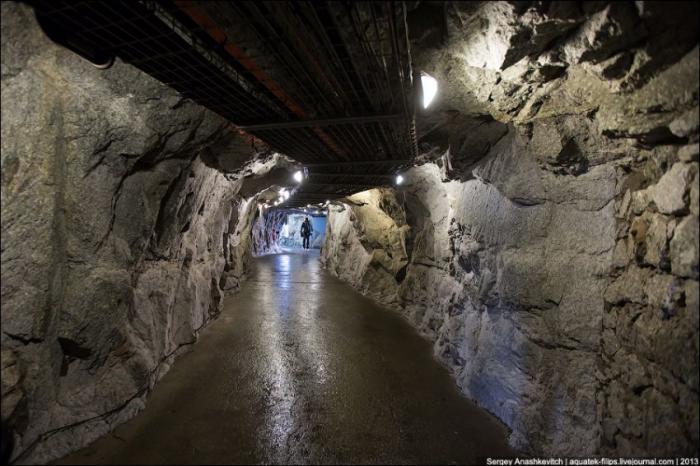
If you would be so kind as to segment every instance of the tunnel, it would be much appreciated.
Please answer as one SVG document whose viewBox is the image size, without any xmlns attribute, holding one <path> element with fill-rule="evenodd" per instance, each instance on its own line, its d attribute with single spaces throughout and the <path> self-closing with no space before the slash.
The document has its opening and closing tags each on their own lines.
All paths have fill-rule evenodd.
<svg viewBox="0 0 700 466">
<path fill-rule="evenodd" d="M 1 298 L 2 464 L 698 464 L 699 435 L 698 2 L 439 1 L 309 2 L 144 0 L 112 1 L 2 1 Z"/>
</svg>

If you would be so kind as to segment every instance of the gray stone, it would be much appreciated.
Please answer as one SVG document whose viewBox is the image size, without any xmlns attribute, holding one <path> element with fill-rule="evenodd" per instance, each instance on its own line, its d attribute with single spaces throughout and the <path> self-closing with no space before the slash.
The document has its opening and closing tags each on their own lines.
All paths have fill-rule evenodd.
<svg viewBox="0 0 700 466">
<path fill-rule="evenodd" d="M 686 162 L 698 161 L 698 157 L 700 152 L 700 144 L 697 143 L 681 147 L 678 151 L 678 156 L 679 160 Z"/>
<path fill-rule="evenodd" d="M 628 302 L 637 303 L 641 304 L 645 303 L 645 283 L 650 273 L 644 269 L 632 266 L 619 277 L 613 280 L 607 288 L 605 292 L 605 300 L 610 303 L 617 304 Z"/>
<path fill-rule="evenodd" d="M 524 157 L 518 156 L 527 150 L 526 141 L 519 133 L 511 128 L 509 134 L 501 139 L 492 149 L 488 158 L 473 171 L 474 175 L 488 183 L 497 187 L 507 198 L 524 205 L 532 205 L 544 203 L 545 198 L 545 188 L 542 178 L 542 172 L 539 168 L 534 157 Z"/>
<path fill-rule="evenodd" d="M 613 266 L 616 268 L 623 268 L 627 266 L 631 262 L 631 258 L 634 257 L 633 244 L 632 242 L 625 239 L 620 239 L 616 244 L 613 256 Z"/>
<path fill-rule="evenodd" d="M 686 194 L 694 175 L 694 171 L 693 166 L 683 163 L 676 163 L 671 168 L 659 181 L 652 189 L 652 198 L 659 212 L 667 214 L 677 214 L 687 210 L 686 199 Z"/>
<path fill-rule="evenodd" d="M 698 246 L 699 238 L 699 219 L 697 215 L 691 215 L 684 218 L 677 226 L 672 240 L 670 245 L 671 251 L 671 270 L 675 275 L 697 279 L 698 277 L 698 255 L 700 251 Z"/>
<path fill-rule="evenodd" d="M 563 148 L 562 137 L 557 127 L 555 121 L 548 121 L 538 122 L 534 124 L 532 140 L 530 142 L 529 149 L 539 158 L 546 160 L 554 160 Z"/>
<path fill-rule="evenodd" d="M 403 224 L 402 219 L 388 214 L 395 211 L 398 207 L 391 191 L 372 190 L 348 197 L 350 203 L 345 209 L 331 208 L 327 224 L 326 241 L 322 250 L 321 264 L 359 290 L 389 305 L 395 304 L 399 300 L 397 296 L 399 273 L 407 264 L 405 239 L 408 227 Z"/>
<path fill-rule="evenodd" d="M 643 190 L 637 191 L 632 192 L 631 210 L 634 214 L 638 215 L 642 214 L 652 200 L 653 193 L 653 189 L 647 189 Z"/>
<path fill-rule="evenodd" d="M 196 341 L 199 330 L 218 314 L 222 297 L 221 278 L 228 269 L 226 288 L 233 289 L 243 277 L 249 250 L 249 227 L 252 217 L 247 212 L 231 215 L 249 204 L 239 192 L 245 185 L 246 197 L 256 196 L 256 178 L 263 178 L 280 164 L 288 177 L 289 162 L 246 149 L 222 118 L 179 96 L 175 91 L 119 60 L 109 70 L 100 70 L 47 38 L 36 23 L 32 9 L 25 5 L 5 1 L 2 5 L 2 107 L 21 108 L 22 112 L 2 112 L 2 298 L 2 407 L 17 440 L 13 456 L 16 463 L 47 462 L 84 445 L 142 410 L 145 397 L 182 349 Z"/>
<path fill-rule="evenodd" d="M 694 178 L 690 186 L 689 201 L 690 199 L 690 210 L 691 214 L 697 215 L 700 213 L 699 208 L 700 172 L 696 167 L 696 173 Z"/>
<path fill-rule="evenodd" d="M 631 4 L 613 3 L 591 17 L 564 46 L 564 52 L 568 62 L 574 64 L 586 61 L 601 61 L 609 57 L 614 53 L 630 45 L 646 35 L 646 30 L 640 22 L 635 8 Z"/>
<path fill-rule="evenodd" d="M 675 135 L 679 137 L 687 137 L 694 134 L 697 134 L 700 126 L 700 112 L 697 106 L 689 110 L 671 122 L 669 126 L 670 131 Z"/>
<path fill-rule="evenodd" d="M 672 233 L 672 226 L 664 216 L 660 215 L 653 215 L 646 231 L 644 242 L 645 242 L 645 252 L 644 259 L 646 263 L 663 268 L 667 267 L 668 257 L 668 243 L 670 238 L 669 229 Z"/>
<path fill-rule="evenodd" d="M 540 66 L 536 67 L 530 78 L 532 81 L 537 82 L 545 83 L 558 78 L 562 76 L 566 71 L 566 66 L 558 64 L 545 64 Z"/>
<path fill-rule="evenodd" d="M 632 65 L 633 61 L 633 55 L 628 51 L 624 50 L 612 56 L 597 63 L 586 65 L 586 69 L 591 71 L 602 79 L 609 80 L 619 79 L 625 76 Z"/>
<path fill-rule="evenodd" d="M 645 292 L 647 295 L 647 300 L 649 305 L 657 309 L 662 309 L 666 311 L 675 313 L 673 309 L 681 299 L 682 293 L 682 287 L 678 279 L 671 275 L 653 275 L 646 281 Z"/>
<path fill-rule="evenodd" d="M 1 362 L 2 378 L 1 382 L 2 394 L 2 405 L 3 419 L 14 424 L 21 424 L 27 420 L 21 418 L 26 416 L 26 397 L 22 385 L 23 372 L 16 355 L 14 351 L 8 348 L 2 348 L 1 353 Z"/>
</svg>

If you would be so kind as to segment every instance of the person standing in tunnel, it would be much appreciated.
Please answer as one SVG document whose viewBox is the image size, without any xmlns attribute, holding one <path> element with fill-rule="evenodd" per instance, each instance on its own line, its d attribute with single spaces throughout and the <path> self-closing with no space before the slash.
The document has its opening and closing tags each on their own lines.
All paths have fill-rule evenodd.
<svg viewBox="0 0 700 466">
<path fill-rule="evenodd" d="M 301 230 L 300 233 L 303 239 L 303 249 L 309 249 L 309 239 L 312 233 L 313 229 L 310 221 L 307 216 L 301 226 Z"/>
</svg>

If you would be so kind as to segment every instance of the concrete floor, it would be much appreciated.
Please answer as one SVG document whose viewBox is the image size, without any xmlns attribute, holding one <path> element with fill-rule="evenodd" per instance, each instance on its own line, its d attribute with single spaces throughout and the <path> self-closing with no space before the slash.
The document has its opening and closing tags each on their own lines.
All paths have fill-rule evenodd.
<svg viewBox="0 0 700 466">
<path fill-rule="evenodd" d="M 228 297 L 222 315 L 204 330 L 193 350 L 180 358 L 151 394 L 145 411 L 88 447 L 62 459 L 56 464 L 97 464 L 350 463 L 426 463 L 439 464 L 484 462 L 483 457 L 513 455 L 506 442 L 507 431 L 495 418 L 460 395 L 447 371 L 433 359 L 430 344 L 422 338 L 397 314 L 381 308 L 320 268 L 316 251 L 265 256 L 254 261 L 252 273 L 238 294 Z"/>
</svg>

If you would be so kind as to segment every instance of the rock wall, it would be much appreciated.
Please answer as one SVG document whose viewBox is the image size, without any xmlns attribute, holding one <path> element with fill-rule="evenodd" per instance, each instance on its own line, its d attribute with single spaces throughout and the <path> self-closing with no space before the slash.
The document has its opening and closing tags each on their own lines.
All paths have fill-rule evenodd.
<svg viewBox="0 0 700 466">
<path fill-rule="evenodd" d="M 259 209 L 253 222 L 251 234 L 252 236 L 252 253 L 256 255 L 274 254 L 282 251 L 279 245 L 279 234 L 282 229 L 286 214 L 284 211 L 274 211 Z"/>
<path fill-rule="evenodd" d="M 504 421 L 512 429 L 511 444 L 526 452 L 578 456 L 600 453 L 628 455 L 697 455 L 698 440 L 698 220 L 697 216 L 698 66 L 697 4 L 679 3 L 670 8 L 655 3 L 491 2 L 420 3 L 409 15 L 415 66 L 437 78 L 440 86 L 434 105 L 418 114 L 420 165 L 403 173 L 406 181 L 399 190 L 374 190 L 354 195 L 347 204 L 331 208 L 322 260 L 328 269 L 361 291 L 399 310 L 434 343 L 435 353 L 449 368 L 463 392 Z M 443 9 L 445 22 L 429 21 L 436 7 Z"/>
<path fill-rule="evenodd" d="M 570 455 L 592 454 L 697 455 L 698 435 L 698 8 L 696 3 L 514 2 L 412 2 L 409 13 L 415 66 L 438 78 L 440 89 L 434 104 L 418 115 L 421 165 L 407 172 L 402 190 L 372 190 L 330 208 L 322 259 L 326 267 L 367 294 L 399 310 L 429 338 L 465 394 L 500 417 L 512 430 L 512 444 L 526 451 Z M 16 434 L 18 463 L 47 462 L 98 437 L 142 408 L 146 395 L 180 352 L 196 340 L 198 330 L 216 316 L 223 292 L 236 289 L 244 275 L 252 236 L 263 250 L 271 244 L 262 223 L 254 227 L 258 193 L 289 178 L 289 163 L 275 154 L 253 154 L 224 121 L 123 62 L 103 71 L 50 42 L 38 28 L 28 6 L 2 2 L 2 412 Z M 433 8 L 442 8 L 444 21 L 424 22 Z"/>
<path fill-rule="evenodd" d="M 597 380 L 596 375 L 606 279 L 614 245 L 614 177 L 603 168 L 575 181 L 586 196 L 573 202 L 547 195 L 541 199 L 533 186 L 546 180 L 544 171 L 523 190 L 514 191 L 515 200 L 503 194 L 498 187 L 481 179 L 443 182 L 439 166 L 429 163 L 405 172 L 406 186 L 399 191 L 370 191 L 349 198 L 358 204 L 331 209 L 323 262 L 327 268 L 368 295 L 400 310 L 419 331 L 434 342 L 434 353 L 447 365 L 463 392 L 503 420 L 512 430 L 511 442 L 520 449 L 572 455 L 593 453 L 598 443 L 598 421 L 596 413 Z M 493 176 L 497 167 L 512 166 L 526 173 L 528 164 L 534 164 L 520 138 L 514 133 L 501 141 L 490 169 Z M 578 438 L 581 443 L 569 444 L 569 438 Z M 495 176 L 491 182 L 505 181 Z"/>
<path fill-rule="evenodd" d="M 329 205 L 326 229 L 326 240 L 321 250 L 321 262 L 324 267 L 365 294 L 374 298 L 388 305 L 398 305 L 396 275 L 407 266 L 408 258 L 406 250 L 406 234 L 408 227 L 402 207 L 398 203 L 393 191 L 384 189 L 366 191 L 349 197 L 350 203 L 335 202 Z"/>
<path fill-rule="evenodd" d="M 145 397 L 181 351 L 196 342 L 198 331 L 218 314 L 224 290 L 235 290 L 245 273 L 255 193 L 275 167 L 278 155 L 252 154 L 240 136 L 231 132 L 224 120 L 121 61 L 103 71 L 48 40 L 36 24 L 32 10 L 23 4 L 2 2 L 2 414 L 16 435 L 15 462 L 20 463 L 46 462 L 82 446 L 134 415 L 144 404 Z"/>
<path fill-rule="evenodd" d="M 632 175 L 626 179 L 624 193 L 616 202 L 616 239 L 610 283 L 604 295 L 606 312 L 603 319 L 601 373 L 602 393 L 601 404 L 603 451 L 630 455 L 640 451 L 652 454 L 698 454 L 699 437 L 698 390 L 698 313 L 700 305 L 698 286 L 698 143 L 676 149 L 665 148 L 639 158 Z"/>
</svg>

